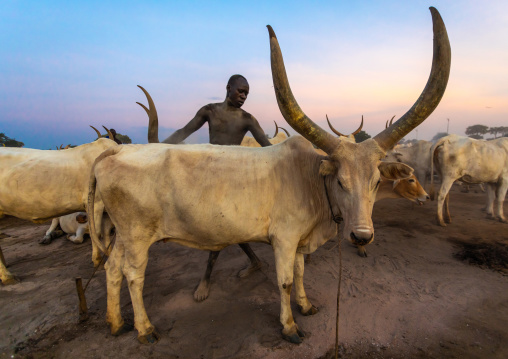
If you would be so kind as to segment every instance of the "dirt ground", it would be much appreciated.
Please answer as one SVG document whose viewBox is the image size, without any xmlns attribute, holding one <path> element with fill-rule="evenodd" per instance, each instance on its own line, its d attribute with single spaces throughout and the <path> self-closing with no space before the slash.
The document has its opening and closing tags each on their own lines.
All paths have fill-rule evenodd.
<svg viewBox="0 0 508 359">
<path fill-rule="evenodd" d="M 144 290 L 144 299 L 149 317 L 161 335 L 161 341 L 154 345 L 138 344 L 135 331 L 116 337 L 111 336 L 105 321 L 106 301 L 105 271 L 98 272 L 86 292 L 90 316 L 87 322 L 78 324 L 78 305 L 74 277 L 82 277 L 86 283 L 92 272 L 90 239 L 78 246 L 62 237 L 46 247 L 37 244 L 50 224 L 38 225 L 9 217 L 0 220 L 0 231 L 4 236 L 0 243 L 10 271 L 22 280 L 18 285 L 0 286 L 0 358 L 329 358 L 334 348 L 336 301 L 339 267 L 339 249 L 337 240 L 330 241 L 315 252 L 305 270 L 305 284 L 309 298 L 320 310 L 315 316 L 303 317 L 292 304 L 295 320 L 307 335 L 302 345 L 291 344 L 281 339 L 279 316 L 280 303 L 271 246 L 253 243 L 252 248 L 265 263 L 262 269 L 245 278 L 239 278 L 236 273 L 249 262 L 238 246 L 229 247 L 220 254 L 212 279 L 210 297 L 202 303 L 195 302 L 192 295 L 205 268 L 208 253 L 168 243 L 157 243 L 151 247 Z M 429 202 L 420 207 L 403 200 L 385 200 L 376 204 L 373 215 L 376 233 L 375 242 L 367 247 L 369 257 L 361 259 L 347 242 L 342 243 L 342 288 L 340 300 L 340 357 L 360 358 L 508 358 L 508 225 L 488 219 L 481 210 L 484 205 L 485 193 L 461 193 L 455 185 L 451 193 L 450 207 L 453 223 L 446 228 L 438 227 L 435 222 L 436 202 Z M 133 322 L 133 312 L 125 280 L 122 290 L 122 311 L 126 320 Z"/>
</svg>

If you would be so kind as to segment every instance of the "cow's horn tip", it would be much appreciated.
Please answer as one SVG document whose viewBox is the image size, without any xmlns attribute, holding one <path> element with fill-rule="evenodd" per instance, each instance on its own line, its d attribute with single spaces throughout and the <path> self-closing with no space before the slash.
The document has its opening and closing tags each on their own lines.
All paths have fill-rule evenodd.
<svg viewBox="0 0 508 359">
<path fill-rule="evenodd" d="M 274 38 L 277 39 L 277 38 L 271 26 L 269 25 L 265 26 L 268 28 L 270 38 Z"/>
</svg>

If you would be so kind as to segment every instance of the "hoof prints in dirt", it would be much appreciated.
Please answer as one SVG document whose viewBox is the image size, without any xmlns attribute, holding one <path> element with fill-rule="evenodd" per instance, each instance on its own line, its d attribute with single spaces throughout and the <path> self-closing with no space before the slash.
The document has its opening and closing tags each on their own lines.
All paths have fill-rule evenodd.
<svg viewBox="0 0 508 359">
<path fill-rule="evenodd" d="M 460 250 L 453 254 L 455 258 L 483 268 L 486 267 L 493 270 L 501 272 L 505 275 L 508 275 L 508 247 L 506 244 L 495 242 L 488 242 L 482 241 L 475 243 L 464 242 L 456 239 L 452 240 L 460 247 Z"/>
</svg>

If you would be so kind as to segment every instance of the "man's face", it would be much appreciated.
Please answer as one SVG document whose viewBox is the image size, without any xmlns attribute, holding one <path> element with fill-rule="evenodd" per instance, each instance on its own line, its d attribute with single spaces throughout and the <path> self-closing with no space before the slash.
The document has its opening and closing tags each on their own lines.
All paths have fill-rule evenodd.
<svg viewBox="0 0 508 359">
<path fill-rule="evenodd" d="M 239 108 L 243 105 L 247 98 L 249 91 L 249 85 L 246 80 L 242 78 L 238 78 L 232 85 L 228 86 L 229 96 L 230 101 L 233 106 Z"/>
</svg>

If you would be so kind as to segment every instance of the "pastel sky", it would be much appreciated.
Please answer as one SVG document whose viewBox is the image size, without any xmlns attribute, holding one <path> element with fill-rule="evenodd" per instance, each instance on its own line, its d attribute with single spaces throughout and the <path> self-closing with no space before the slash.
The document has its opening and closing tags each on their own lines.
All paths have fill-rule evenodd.
<svg viewBox="0 0 508 359">
<path fill-rule="evenodd" d="M 267 25 L 272 25 L 280 43 L 293 93 L 306 114 L 326 129 L 325 113 L 340 131 L 348 133 L 357 128 L 362 115 L 365 119 L 364 130 L 373 136 L 383 129 L 385 121 L 395 115 L 399 118 L 412 106 L 425 86 L 430 71 L 432 56 L 432 22 L 428 6 L 435 6 L 441 14 L 447 27 L 452 49 L 452 68 L 447 90 L 438 108 L 418 129 L 406 138 L 430 139 L 438 132 L 446 132 L 449 118 L 449 132 L 463 135 L 466 127 L 477 123 L 489 126 L 508 126 L 508 0 L 370 1 L 254 1 L 246 2 L 218 1 L 21 1 L 1 0 L 0 8 L 0 131 L 25 143 L 25 147 L 47 149 L 62 144 L 80 144 L 94 140 L 96 136 L 89 126 L 105 125 L 131 137 L 137 143 L 147 143 L 147 115 L 135 102 L 147 103 L 144 95 L 135 85 L 142 85 L 153 96 L 159 116 L 161 140 L 188 122 L 203 104 L 224 101 L 226 83 L 231 74 L 243 74 L 250 83 L 250 95 L 243 108 L 255 116 L 268 134 L 274 133 L 273 120 L 285 124 L 277 106 L 272 86 Z M 207 141 L 207 128 L 203 128 L 190 142 Z"/>
</svg>

